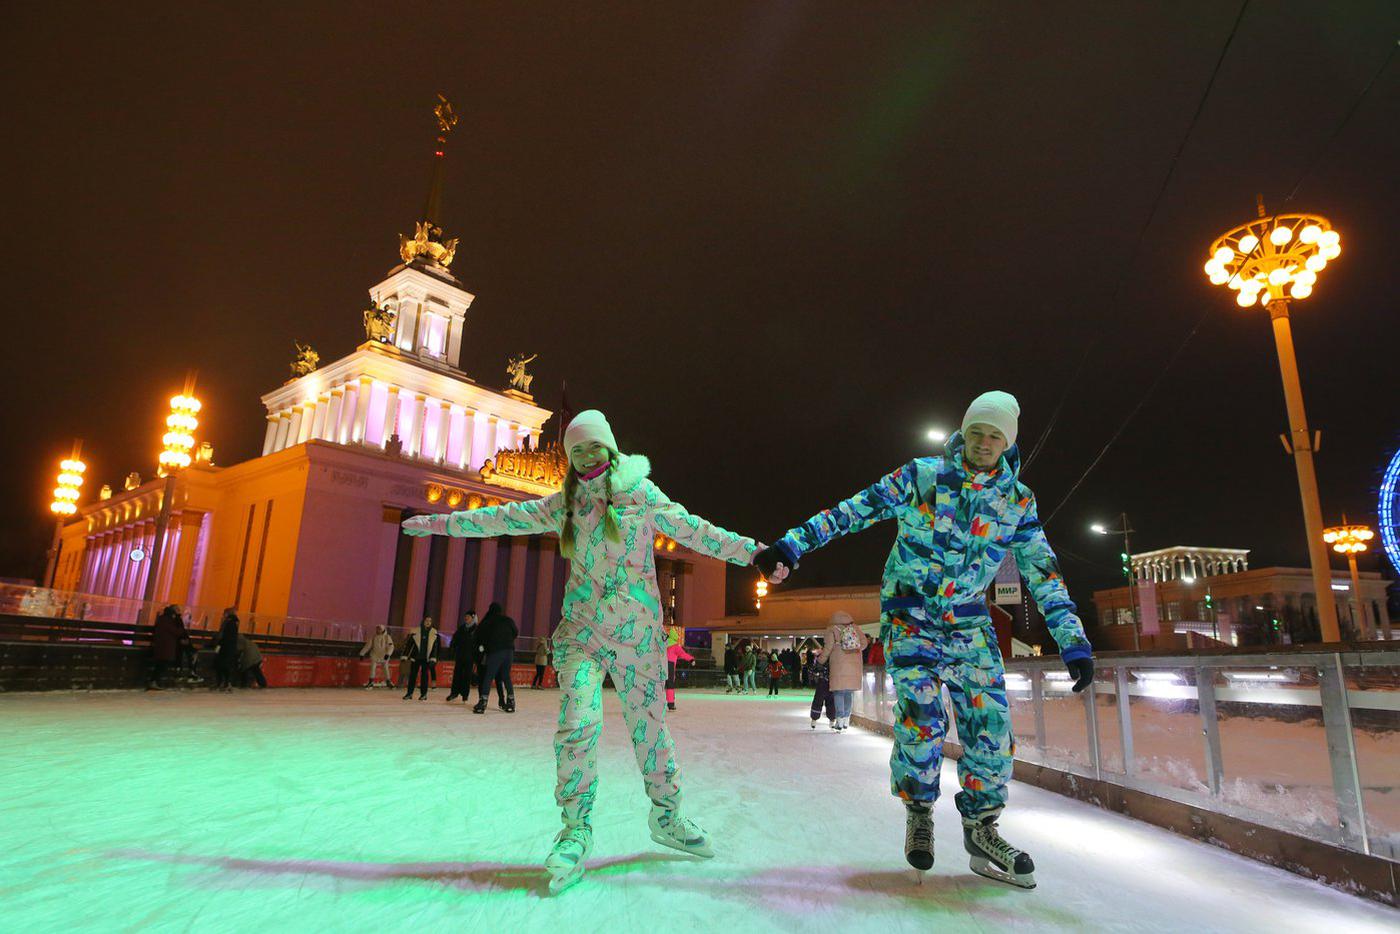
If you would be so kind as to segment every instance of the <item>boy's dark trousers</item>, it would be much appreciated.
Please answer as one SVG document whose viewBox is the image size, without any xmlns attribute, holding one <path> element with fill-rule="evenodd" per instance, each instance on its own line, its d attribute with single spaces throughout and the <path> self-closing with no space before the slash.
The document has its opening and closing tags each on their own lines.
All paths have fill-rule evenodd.
<svg viewBox="0 0 1400 934">
<path fill-rule="evenodd" d="M 780 692 L 780 688 L 781 676 L 769 675 L 769 695 L 778 695 Z"/>
</svg>

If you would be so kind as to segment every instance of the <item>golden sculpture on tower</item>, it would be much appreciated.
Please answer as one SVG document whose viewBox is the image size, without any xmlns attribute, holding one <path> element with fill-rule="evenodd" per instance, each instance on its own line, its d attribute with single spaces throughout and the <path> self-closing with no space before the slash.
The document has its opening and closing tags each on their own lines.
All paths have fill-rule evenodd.
<svg viewBox="0 0 1400 934">
<path fill-rule="evenodd" d="M 399 234 L 399 250 L 402 261 L 407 264 L 420 259 L 445 270 L 453 262 L 458 238 L 443 240 L 443 231 L 438 222 L 440 211 L 443 163 L 447 139 L 458 121 L 451 104 L 442 94 L 438 94 L 438 102 L 433 111 L 437 126 L 437 133 L 430 187 L 422 218 L 415 223 L 415 234 L 411 237 Z"/>
<path fill-rule="evenodd" d="M 298 341 L 294 341 L 296 355 L 290 365 L 292 377 L 297 378 L 307 375 L 317 369 L 319 365 L 319 355 L 311 346 L 302 344 Z"/>
<path fill-rule="evenodd" d="M 448 268 L 454 259 L 458 238 L 442 241 L 442 228 L 425 221 L 415 222 L 415 235 L 411 238 L 400 234 L 400 255 L 404 263 L 410 263 L 421 257 L 438 266 Z"/>
</svg>

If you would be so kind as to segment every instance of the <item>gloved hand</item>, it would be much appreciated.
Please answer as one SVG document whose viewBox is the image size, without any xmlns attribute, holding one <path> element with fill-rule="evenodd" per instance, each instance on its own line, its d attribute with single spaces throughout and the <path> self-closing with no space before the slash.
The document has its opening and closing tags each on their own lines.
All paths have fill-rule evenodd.
<svg viewBox="0 0 1400 934">
<path fill-rule="evenodd" d="M 1094 665 L 1092 657 L 1083 657 L 1064 662 L 1066 667 L 1074 682 L 1072 688 L 1073 692 L 1078 693 L 1086 689 L 1093 680 L 1094 676 Z"/>
<path fill-rule="evenodd" d="M 786 563 L 787 558 L 781 550 L 773 546 L 764 546 L 752 556 L 752 564 L 764 577 L 770 583 L 780 583 L 788 577 L 790 570 Z"/>
<path fill-rule="evenodd" d="M 422 514 L 403 520 L 400 525 L 405 534 L 414 537 L 424 537 L 436 534 L 447 534 L 447 516 Z"/>
</svg>

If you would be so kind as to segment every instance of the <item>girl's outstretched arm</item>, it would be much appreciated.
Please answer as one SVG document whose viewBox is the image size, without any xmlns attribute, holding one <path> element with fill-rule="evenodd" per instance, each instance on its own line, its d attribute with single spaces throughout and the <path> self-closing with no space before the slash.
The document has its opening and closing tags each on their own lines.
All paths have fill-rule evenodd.
<svg viewBox="0 0 1400 934">
<path fill-rule="evenodd" d="M 542 534 L 561 531 L 564 514 L 563 495 L 556 492 L 548 497 L 444 514 L 417 516 L 404 520 L 401 524 L 405 534 L 416 537 L 438 534 L 456 537 L 480 538 L 514 535 Z"/>
<path fill-rule="evenodd" d="M 751 538 L 731 532 L 690 513 L 681 505 L 669 499 L 650 479 L 643 481 L 642 499 L 655 528 L 664 535 L 697 552 L 738 565 L 747 566 L 752 563 L 752 556 L 758 549 L 757 543 Z"/>
</svg>

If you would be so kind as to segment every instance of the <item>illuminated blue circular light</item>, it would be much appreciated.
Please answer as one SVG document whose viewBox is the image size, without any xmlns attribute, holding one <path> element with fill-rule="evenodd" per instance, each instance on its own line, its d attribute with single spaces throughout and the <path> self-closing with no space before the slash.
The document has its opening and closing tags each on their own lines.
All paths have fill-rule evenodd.
<svg viewBox="0 0 1400 934">
<path fill-rule="evenodd" d="M 1397 529 L 1400 525 L 1400 450 L 1396 451 L 1385 470 L 1380 487 L 1378 509 L 1379 529 L 1384 550 L 1393 568 L 1400 574 L 1400 533 Z"/>
</svg>

